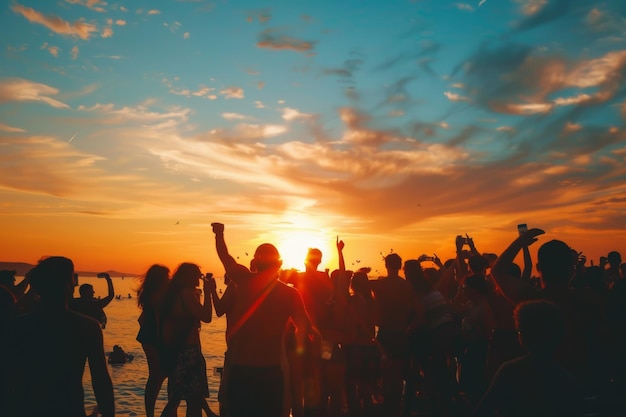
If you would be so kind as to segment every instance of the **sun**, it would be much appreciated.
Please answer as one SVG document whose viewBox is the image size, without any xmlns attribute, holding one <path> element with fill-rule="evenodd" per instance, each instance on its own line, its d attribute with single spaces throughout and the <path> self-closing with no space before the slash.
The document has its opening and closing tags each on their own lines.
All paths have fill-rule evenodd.
<svg viewBox="0 0 626 417">
<path fill-rule="evenodd" d="M 323 255 L 322 262 L 319 268 L 323 269 L 329 265 L 329 260 L 336 259 L 336 255 L 332 251 L 331 239 L 326 238 L 314 232 L 302 230 L 286 230 L 281 232 L 276 241 L 277 246 L 283 262 L 282 269 L 289 269 L 294 268 L 300 270 L 304 270 L 304 262 L 309 248 L 317 248 L 321 250 Z"/>
</svg>

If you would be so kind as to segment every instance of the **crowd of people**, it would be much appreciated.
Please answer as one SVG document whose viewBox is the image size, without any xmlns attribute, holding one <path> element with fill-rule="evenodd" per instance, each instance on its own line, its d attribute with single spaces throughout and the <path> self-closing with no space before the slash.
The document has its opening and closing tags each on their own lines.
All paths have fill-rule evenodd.
<svg viewBox="0 0 626 417">
<path fill-rule="evenodd" d="M 626 387 L 626 267 L 617 251 L 610 252 L 595 265 L 561 240 L 551 240 L 538 247 L 535 277 L 529 248 L 545 233 L 540 229 L 523 230 L 500 254 L 478 252 L 472 237 L 458 235 L 455 240 L 456 257 L 443 262 L 435 255 L 404 260 L 397 252 L 384 255 L 386 275 L 370 278 L 371 269 L 346 270 L 343 240 L 335 241 L 339 263 L 332 272 L 319 270 L 323 253 L 312 247 L 305 256 L 305 271 L 284 270 L 277 247 L 268 243 L 258 246 L 249 265 L 241 265 L 228 251 L 223 223 L 212 223 L 216 251 L 224 269 L 226 291 L 218 293 L 213 274 L 203 274 L 197 264 L 181 263 L 171 275 L 168 267 L 156 263 L 143 275 L 136 299 L 141 310 L 137 339 L 145 352 L 149 373 L 145 389 L 145 416 L 157 416 L 156 403 L 164 382 L 167 378 L 167 403 L 159 416 L 175 417 L 180 403 L 185 400 L 187 417 L 215 416 L 209 405 L 206 365 L 199 334 L 201 323 L 211 323 L 214 314 L 226 317 L 226 349 L 218 397 L 221 417 L 407 417 L 420 415 L 445 416 L 620 416 L 626 409 L 620 395 Z M 82 377 L 87 360 L 99 411 L 103 417 L 115 415 L 114 395 L 103 346 L 104 308 L 113 296 L 111 278 L 106 275 L 110 295 L 96 303 L 92 289 L 81 290 L 81 300 L 71 298 L 76 282 L 72 260 L 62 257 L 43 258 L 17 286 L 7 272 L 0 272 L 0 329 L 6 342 L 1 345 L 0 416 L 85 416 Z M 514 263 L 521 252 L 523 266 Z"/>
</svg>

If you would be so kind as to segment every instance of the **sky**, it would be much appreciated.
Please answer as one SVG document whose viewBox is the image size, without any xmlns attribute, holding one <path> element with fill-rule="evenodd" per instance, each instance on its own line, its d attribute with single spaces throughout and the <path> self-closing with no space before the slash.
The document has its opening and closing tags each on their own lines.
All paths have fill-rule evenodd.
<svg viewBox="0 0 626 417">
<path fill-rule="evenodd" d="M 324 254 L 322 267 L 336 269 L 335 241 L 342 238 L 348 268 L 368 266 L 382 275 L 382 257 L 392 251 L 407 259 L 433 253 L 444 259 L 454 256 L 454 236 L 469 234 L 480 251 L 499 253 L 516 237 L 519 222 L 547 231 L 536 245 L 558 238 L 595 260 L 613 250 L 626 252 L 623 242 L 626 225 L 626 3 L 622 0 L 497 0 L 463 1 L 427 0 L 276 0 L 160 0 L 146 1 L 62 0 L 1 0 L 0 9 L 0 227 L 3 231 L 0 260 L 35 263 L 41 256 L 62 255 L 72 258 L 78 269 L 140 273 L 156 262 L 173 268 L 184 260 L 200 264 L 205 272 L 224 273 L 215 253 L 211 222 L 224 222 L 230 253 L 246 265 L 258 243 L 273 242 L 280 249 L 285 267 L 302 268 L 307 247 L 319 247 Z"/>
</svg>

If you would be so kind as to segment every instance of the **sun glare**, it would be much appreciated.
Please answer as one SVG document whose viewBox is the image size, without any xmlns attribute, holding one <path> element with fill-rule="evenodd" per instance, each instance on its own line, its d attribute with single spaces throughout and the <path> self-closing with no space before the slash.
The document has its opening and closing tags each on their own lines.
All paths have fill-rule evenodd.
<svg viewBox="0 0 626 417">
<path fill-rule="evenodd" d="M 283 262 L 283 269 L 287 269 L 294 268 L 300 270 L 304 270 L 304 262 L 309 248 L 317 248 L 321 250 L 323 254 L 322 263 L 319 268 L 323 269 L 331 257 L 331 252 L 332 248 L 330 242 L 308 231 L 284 231 L 279 236 L 277 242 L 277 246 Z"/>
</svg>

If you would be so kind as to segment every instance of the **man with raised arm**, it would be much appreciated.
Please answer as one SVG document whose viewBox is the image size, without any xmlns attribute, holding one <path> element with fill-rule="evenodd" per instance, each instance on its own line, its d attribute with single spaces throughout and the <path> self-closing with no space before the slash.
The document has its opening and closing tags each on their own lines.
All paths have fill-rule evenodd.
<svg viewBox="0 0 626 417">
<path fill-rule="evenodd" d="M 537 252 L 537 267 L 541 281 L 541 289 L 511 275 L 511 266 L 516 256 L 524 246 L 528 246 L 537 241 L 539 236 L 545 233 L 542 229 L 533 228 L 517 237 L 499 257 L 492 267 L 492 275 L 496 284 L 504 296 L 515 304 L 528 300 L 541 299 L 551 301 L 558 306 L 565 320 L 565 331 L 563 340 L 556 350 L 557 362 L 584 384 L 588 395 L 598 395 L 603 389 L 601 385 L 607 382 L 606 374 L 607 368 L 604 359 L 607 354 L 605 346 L 606 319 L 601 307 L 591 293 L 569 288 L 569 283 L 574 273 L 575 259 L 572 255 L 572 250 L 564 241 L 552 240 L 543 244 Z"/>
<path fill-rule="evenodd" d="M 236 284 L 236 297 L 229 315 L 226 332 L 228 355 L 231 368 L 226 393 L 230 417 L 278 417 L 282 415 L 284 386 L 281 358 L 283 334 L 287 324 L 291 319 L 295 325 L 300 347 L 305 337 L 319 337 L 319 333 L 313 328 L 298 291 L 279 281 L 278 274 L 282 262 L 275 246 L 265 243 L 258 247 L 250 264 L 250 269 L 237 263 L 228 252 L 224 237 L 224 225 L 220 223 L 211 223 L 216 241 L 216 250 L 228 276 Z"/>
</svg>

